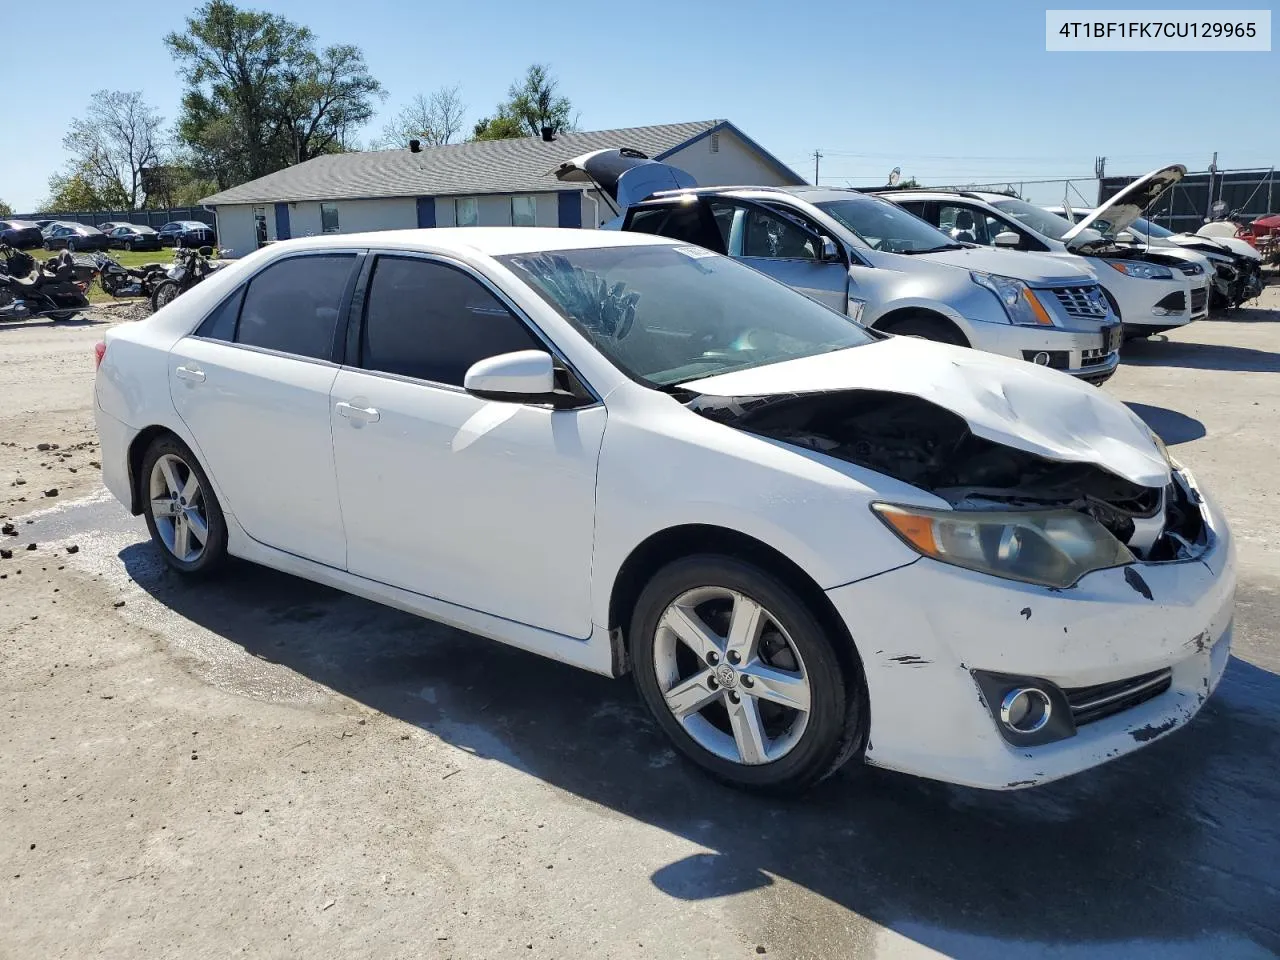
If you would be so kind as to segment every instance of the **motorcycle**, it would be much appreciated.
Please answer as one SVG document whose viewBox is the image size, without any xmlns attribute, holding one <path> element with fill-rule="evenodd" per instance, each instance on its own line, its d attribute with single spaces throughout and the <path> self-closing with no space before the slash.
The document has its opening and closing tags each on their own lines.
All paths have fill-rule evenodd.
<svg viewBox="0 0 1280 960">
<path fill-rule="evenodd" d="M 161 263 L 148 263 L 136 268 L 126 268 L 113 258 L 104 253 L 99 253 L 95 259 L 100 284 L 104 292 L 115 298 L 134 297 L 145 297 L 150 299 L 156 286 L 165 277 L 166 267 Z"/>
<path fill-rule="evenodd" d="M 157 311 L 200 282 L 212 273 L 225 266 L 225 262 L 210 262 L 214 250 L 208 246 L 203 246 L 197 249 L 180 248 L 175 251 L 173 264 L 166 270 L 164 278 L 155 283 L 151 297 L 153 311 Z M 220 254 L 224 256 L 231 250 L 221 250 Z"/>
<path fill-rule="evenodd" d="M 29 255 L 0 244 L 0 320 L 23 319 L 46 316 L 55 321 L 69 320 L 89 305 L 87 291 L 97 268 L 77 262 L 70 252 L 66 251 L 40 265 Z"/>
</svg>

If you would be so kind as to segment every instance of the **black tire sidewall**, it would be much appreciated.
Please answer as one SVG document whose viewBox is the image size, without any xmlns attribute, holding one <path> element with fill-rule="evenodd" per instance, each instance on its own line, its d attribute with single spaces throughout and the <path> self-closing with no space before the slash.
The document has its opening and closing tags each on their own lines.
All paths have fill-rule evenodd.
<svg viewBox="0 0 1280 960">
<path fill-rule="evenodd" d="M 196 575 L 209 573 L 221 565 L 226 557 L 227 530 L 225 520 L 215 493 L 202 466 L 186 445 L 172 434 L 155 438 L 143 456 L 140 473 L 136 480 L 145 519 L 150 536 L 169 566 L 183 574 Z M 196 474 L 201 486 L 205 518 L 209 533 L 203 553 L 197 560 L 188 562 L 180 560 L 165 546 L 158 532 L 150 504 L 149 487 L 151 474 L 156 462 L 164 455 L 179 456 Z"/>
<path fill-rule="evenodd" d="M 166 303 L 160 303 L 160 298 L 161 292 L 172 286 L 175 291 L 175 295 L 166 302 L 172 302 L 177 296 L 177 285 L 175 281 L 171 280 L 164 280 L 159 283 L 153 291 L 151 300 L 153 312 L 162 308 Z"/>
<path fill-rule="evenodd" d="M 864 711 L 849 711 L 849 698 L 858 694 L 846 677 L 833 644 L 844 640 L 833 637 L 801 597 L 777 577 L 749 562 L 718 554 L 702 554 L 680 559 L 661 569 L 643 589 L 630 623 L 631 655 L 638 691 L 660 726 L 679 750 L 712 776 L 731 785 L 770 793 L 791 794 L 803 791 L 835 770 L 843 759 L 842 748 L 856 732 L 846 729 L 852 716 L 855 723 L 863 723 Z M 699 586 L 720 586 L 740 592 L 759 602 L 782 623 L 804 662 L 810 685 L 811 707 L 806 730 L 794 748 L 781 759 L 765 764 L 749 766 L 722 759 L 698 745 L 669 711 L 659 687 L 653 660 L 653 645 L 658 622 L 664 610 L 679 594 Z"/>
<path fill-rule="evenodd" d="M 904 316 L 884 327 L 884 331 L 895 335 L 912 336 L 932 341 L 958 346 L 968 346 L 963 334 L 948 321 L 934 316 L 920 314 Z"/>
</svg>

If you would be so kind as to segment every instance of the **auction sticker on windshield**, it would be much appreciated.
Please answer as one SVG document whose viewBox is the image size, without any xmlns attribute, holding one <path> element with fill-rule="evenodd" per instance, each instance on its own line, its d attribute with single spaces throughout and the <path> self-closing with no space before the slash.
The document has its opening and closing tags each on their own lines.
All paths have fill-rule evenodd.
<svg viewBox="0 0 1280 960">
<path fill-rule="evenodd" d="M 680 246 L 674 248 L 676 252 L 683 254 L 691 258 L 698 259 L 717 256 L 716 253 L 707 249 L 695 246 Z"/>
<path fill-rule="evenodd" d="M 1224 52 L 1271 52 L 1271 10 L 1046 10 L 1046 50 L 1060 52 L 1216 51 Z"/>
</svg>

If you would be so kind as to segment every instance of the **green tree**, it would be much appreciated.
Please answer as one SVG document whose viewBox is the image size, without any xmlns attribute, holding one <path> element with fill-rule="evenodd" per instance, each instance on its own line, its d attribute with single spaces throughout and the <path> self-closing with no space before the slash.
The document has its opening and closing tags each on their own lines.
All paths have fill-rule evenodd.
<svg viewBox="0 0 1280 960">
<path fill-rule="evenodd" d="M 14 214 L 13 208 L 6 202 L 0 199 L 0 218 L 11 218 Z"/>
<path fill-rule="evenodd" d="M 117 184 L 100 185 L 95 183 L 93 171 L 73 163 L 64 172 L 52 174 L 48 182 L 50 195 L 41 205 L 40 210 L 50 212 L 101 211 L 127 208 L 127 197 Z"/>
<path fill-rule="evenodd" d="M 558 93 L 558 80 L 551 75 L 549 66 L 535 63 L 530 66 L 522 77 L 510 86 L 507 100 L 497 106 L 494 117 L 482 118 L 474 127 L 473 140 L 507 139 L 524 136 L 540 136 L 544 127 L 550 127 L 554 135 L 576 129 L 571 100 Z"/>
<path fill-rule="evenodd" d="M 123 197 L 122 206 L 133 209 L 141 205 L 143 194 L 142 175 L 144 169 L 158 163 L 163 136 L 161 116 L 144 101 L 141 93 L 100 90 L 91 97 L 88 110 L 84 116 L 73 119 L 63 142 L 77 172 L 88 179 L 98 193 L 104 196 Z"/>
<path fill-rule="evenodd" d="M 207 0 L 187 21 L 187 30 L 170 34 L 164 39 L 186 84 L 177 129 L 178 138 L 200 161 L 200 174 L 216 181 L 220 187 L 266 175 L 285 166 L 353 147 L 356 132 L 374 115 L 374 101 L 386 96 L 381 86 L 369 72 L 360 49 L 347 43 L 318 48 L 311 30 L 276 14 L 239 8 L 229 0 Z"/>
</svg>

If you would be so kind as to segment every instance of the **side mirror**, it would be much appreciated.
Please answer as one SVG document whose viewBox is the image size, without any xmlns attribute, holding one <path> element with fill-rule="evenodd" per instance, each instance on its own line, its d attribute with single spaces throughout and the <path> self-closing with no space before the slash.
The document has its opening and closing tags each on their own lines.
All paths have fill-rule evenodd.
<svg viewBox="0 0 1280 960">
<path fill-rule="evenodd" d="M 548 402 L 551 398 L 556 385 L 553 357 L 544 351 L 526 350 L 497 355 L 478 361 L 469 368 L 464 377 L 464 388 L 472 394 L 487 399 L 514 402 Z"/>
<path fill-rule="evenodd" d="M 994 237 L 993 242 L 996 247 L 1011 248 L 1016 248 L 1020 246 L 1021 242 L 1021 238 L 1019 234 L 1013 231 L 1002 231 Z"/>
<path fill-rule="evenodd" d="M 1126 230 L 1118 233 L 1115 238 L 1118 243 L 1126 244 L 1137 243 L 1137 237 L 1132 233 Z"/>
<path fill-rule="evenodd" d="M 820 236 L 821 248 L 821 259 L 825 262 L 836 262 L 842 260 L 841 252 L 834 240 L 826 236 Z"/>
</svg>

